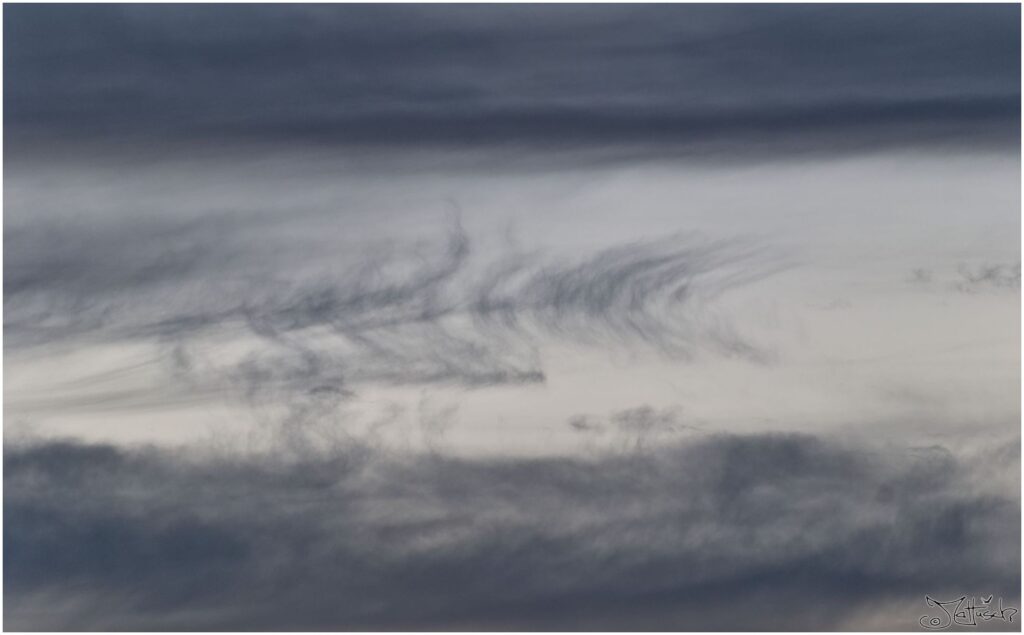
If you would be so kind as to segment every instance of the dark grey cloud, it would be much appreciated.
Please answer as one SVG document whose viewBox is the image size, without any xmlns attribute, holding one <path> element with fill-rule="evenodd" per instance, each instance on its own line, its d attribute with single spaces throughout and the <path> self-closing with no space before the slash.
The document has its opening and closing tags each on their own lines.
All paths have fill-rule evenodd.
<svg viewBox="0 0 1024 635">
<path fill-rule="evenodd" d="M 938 140 L 1013 145 L 1019 140 L 1020 48 L 1019 7 L 1012 5 L 773 5 L 433 6 L 234 6 L 23 6 L 5 8 L 5 124 L 9 142 L 24 150 L 45 151 L 47 139 L 150 141 L 219 144 L 248 140 L 310 144 L 410 145 L 523 144 L 552 148 L 583 146 L 689 147 L 727 152 L 740 143 L 748 156 L 762 143 L 778 148 L 834 150 Z"/>
<path fill-rule="evenodd" d="M 1019 440 L 991 446 L 979 455 L 954 454 L 942 447 L 877 446 L 791 434 L 705 435 L 655 450 L 569 459 L 459 459 L 430 455 L 404 457 L 353 443 L 304 457 L 204 455 L 54 441 L 7 443 L 4 465 L 5 624 L 12 629 L 503 629 L 828 629 L 846 625 L 911 629 L 924 612 L 924 594 L 993 593 L 1015 601 L 1020 592 L 1020 497 L 987 480 L 987 470 L 1019 470 Z"/>
</svg>

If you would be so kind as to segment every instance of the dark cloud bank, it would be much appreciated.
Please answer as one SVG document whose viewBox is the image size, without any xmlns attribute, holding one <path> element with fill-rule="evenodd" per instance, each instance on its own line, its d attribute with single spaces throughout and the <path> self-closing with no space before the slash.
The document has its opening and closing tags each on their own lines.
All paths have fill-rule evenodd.
<svg viewBox="0 0 1024 635">
<path fill-rule="evenodd" d="M 51 154 L 67 143 L 149 145 L 164 153 L 253 143 L 462 148 L 472 146 L 689 152 L 751 158 L 759 152 L 836 151 L 933 142 L 1014 147 L 1019 137 L 1020 57 L 1019 6 L 1008 5 L 685 6 L 309 6 L 13 6 L 5 8 L 5 124 L 9 146 L 25 154 Z"/>
<path fill-rule="evenodd" d="M 993 593 L 1015 599 L 1019 594 L 1020 498 L 987 479 L 989 475 L 1019 469 L 1018 439 L 966 459 L 938 446 L 914 448 L 864 445 L 791 434 L 693 436 L 689 441 L 652 451 L 604 454 L 574 459 L 458 459 L 435 455 L 401 456 L 354 444 L 306 457 L 220 456 L 61 442 L 9 443 L 5 451 L 5 625 L 12 629 L 825 629 L 849 626 L 915 628 L 927 594 Z"/>
</svg>

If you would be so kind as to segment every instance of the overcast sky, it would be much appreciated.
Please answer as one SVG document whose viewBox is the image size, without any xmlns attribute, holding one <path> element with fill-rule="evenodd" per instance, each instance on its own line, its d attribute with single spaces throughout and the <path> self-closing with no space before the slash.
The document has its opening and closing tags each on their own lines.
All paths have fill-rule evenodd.
<svg viewBox="0 0 1024 635">
<path fill-rule="evenodd" d="M 4 6 L 4 548 L 4 618 L 12 629 L 417 629 L 634 630 L 917 629 L 922 616 L 942 614 L 924 600 L 994 595 L 1020 607 L 1020 8 L 1013 5 L 18 5 Z"/>
</svg>

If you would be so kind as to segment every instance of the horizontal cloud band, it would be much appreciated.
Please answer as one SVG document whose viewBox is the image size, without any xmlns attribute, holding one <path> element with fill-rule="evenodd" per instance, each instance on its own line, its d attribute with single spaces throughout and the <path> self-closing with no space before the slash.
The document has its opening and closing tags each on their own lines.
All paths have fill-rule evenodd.
<svg viewBox="0 0 1024 635">
<path fill-rule="evenodd" d="M 985 482 L 983 466 L 938 447 L 915 449 L 871 447 L 798 435 L 702 436 L 654 451 L 607 454 L 575 459 L 459 459 L 430 455 L 403 457 L 359 445 L 297 459 L 280 455 L 204 458 L 196 454 L 61 442 L 9 443 L 5 453 L 5 618 L 8 628 L 159 629 L 648 629 L 830 629 L 878 615 L 871 603 L 900 600 L 901 610 L 882 625 L 909 627 L 925 611 L 924 594 L 991 592 L 1011 598 L 1019 594 L 1020 495 Z M 983 461 L 1009 473 L 1020 464 L 1012 442 Z M 777 610 L 798 601 L 800 611 Z"/>
<path fill-rule="evenodd" d="M 190 225 L 107 227 L 102 231 L 84 231 L 59 254 L 43 248 L 68 227 L 30 227 L 9 232 L 6 290 L 5 333 L 10 347 L 99 340 L 161 342 L 172 348 L 173 373 L 207 389 L 229 384 L 243 386 L 246 391 L 337 399 L 355 382 L 374 381 L 399 384 L 447 382 L 470 386 L 544 381 L 537 343 L 544 338 L 606 347 L 618 343 L 640 343 L 661 354 L 684 359 L 700 351 L 759 360 L 765 353 L 744 339 L 713 308 L 713 300 L 724 292 L 778 272 L 784 264 L 767 250 L 737 241 L 712 241 L 689 235 L 621 245 L 574 258 L 515 253 L 473 266 L 469 237 L 457 223 L 440 246 L 362 247 L 352 254 L 318 253 L 301 241 L 275 241 L 276 227 L 214 218 Z M 266 246 L 241 239 L 249 234 L 267 238 Z M 309 261 L 299 270 L 294 261 L 300 252 Z M 233 353 L 217 351 L 241 343 Z"/>
</svg>

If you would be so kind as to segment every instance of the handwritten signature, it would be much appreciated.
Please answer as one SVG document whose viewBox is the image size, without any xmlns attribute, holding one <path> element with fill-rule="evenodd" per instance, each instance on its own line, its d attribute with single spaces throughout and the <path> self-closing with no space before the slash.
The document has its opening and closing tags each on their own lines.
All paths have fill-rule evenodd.
<svg viewBox="0 0 1024 635">
<path fill-rule="evenodd" d="M 941 602 L 929 596 L 925 597 L 927 605 L 941 610 L 942 614 L 934 616 L 925 615 L 920 618 L 920 626 L 930 630 L 939 630 L 948 628 L 954 625 L 961 626 L 977 626 L 980 622 L 984 623 L 994 620 L 1001 620 L 1008 623 L 1013 623 L 1013 616 L 1019 612 L 1016 608 L 1003 606 L 1003 600 L 1000 596 L 996 607 L 992 604 L 993 596 L 979 598 L 963 596 L 957 599 Z"/>
</svg>

